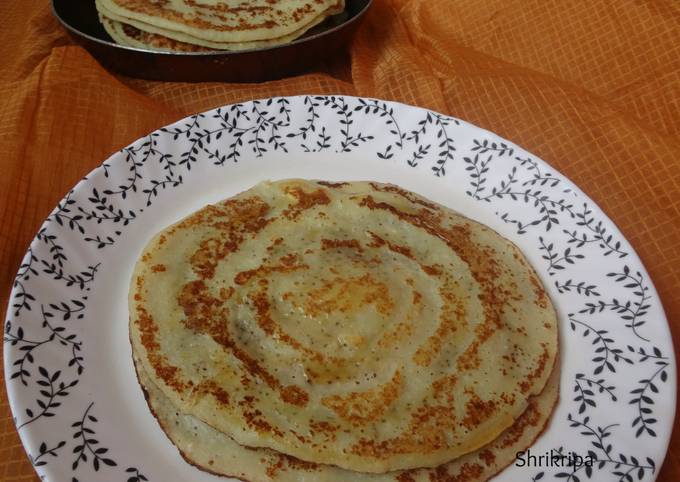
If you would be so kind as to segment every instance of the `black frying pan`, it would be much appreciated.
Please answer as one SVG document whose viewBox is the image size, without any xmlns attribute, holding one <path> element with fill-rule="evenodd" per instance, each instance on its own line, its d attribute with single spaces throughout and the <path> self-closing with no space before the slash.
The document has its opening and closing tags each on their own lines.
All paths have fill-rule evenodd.
<svg viewBox="0 0 680 482">
<path fill-rule="evenodd" d="M 52 0 L 53 13 L 76 41 L 86 49 L 107 68 L 127 76 L 155 80 L 199 82 L 205 81 L 256 82 L 281 78 L 306 72 L 322 61 L 327 61 L 329 56 L 345 51 L 362 18 L 373 0 L 346 0 L 346 10 L 341 14 L 331 17 L 308 32 L 302 37 L 288 44 L 274 47 L 235 52 L 223 52 L 169 53 L 127 47 L 116 44 L 106 32 L 99 22 L 94 0 Z"/>
</svg>

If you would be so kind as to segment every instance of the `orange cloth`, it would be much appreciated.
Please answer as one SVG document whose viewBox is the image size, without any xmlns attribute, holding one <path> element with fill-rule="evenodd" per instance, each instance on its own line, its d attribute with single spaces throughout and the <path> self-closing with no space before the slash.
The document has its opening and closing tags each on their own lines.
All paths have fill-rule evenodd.
<svg viewBox="0 0 680 482">
<path fill-rule="evenodd" d="M 197 84 L 151 82 L 119 77 L 104 70 L 88 53 L 73 43 L 51 15 L 48 2 L 9 0 L 0 2 L 3 25 L 0 35 L 0 150 L 2 173 L 0 177 L 0 288 L 3 310 L 20 260 L 41 222 L 69 188 L 110 154 L 148 132 L 187 115 L 232 102 L 268 96 L 313 93 L 342 93 L 401 101 L 463 118 L 521 145 L 569 177 L 604 209 L 639 253 L 659 291 L 677 343 L 680 338 L 680 262 L 680 4 L 675 0 L 620 0 L 616 2 L 581 0 L 377 0 L 347 54 L 309 75 L 257 85 L 209 83 Z M 5 392 L 0 390 L 0 481 L 37 480 L 13 427 Z M 659 481 L 680 480 L 680 434 L 676 430 Z"/>
</svg>

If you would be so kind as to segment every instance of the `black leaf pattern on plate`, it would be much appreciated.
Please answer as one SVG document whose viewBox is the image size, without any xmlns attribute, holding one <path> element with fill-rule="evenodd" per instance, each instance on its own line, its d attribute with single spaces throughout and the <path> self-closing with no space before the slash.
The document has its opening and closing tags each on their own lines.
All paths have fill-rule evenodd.
<svg viewBox="0 0 680 482">
<path fill-rule="evenodd" d="M 590 438 L 592 447 L 597 450 L 588 450 L 588 454 L 593 462 L 592 466 L 585 464 L 571 466 L 568 471 L 561 471 L 555 474 L 555 478 L 567 481 L 579 482 L 579 473 L 589 480 L 596 471 L 606 470 L 620 482 L 629 481 L 635 476 L 641 481 L 647 473 L 654 474 L 656 467 L 654 461 L 648 457 L 643 462 L 634 456 L 616 452 L 610 439 L 613 429 L 620 424 L 611 424 L 603 427 L 591 425 L 589 416 L 579 420 L 569 414 L 568 419 L 571 427 L 579 430 L 583 436 Z M 602 480 L 599 473 L 595 480 Z"/>
<path fill-rule="evenodd" d="M 584 202 L 582 212 L 576 212 L 575 215 L 578 220 L 576 224 L 585 228 L 591 233 L 583 232 L 579 233 L 576 229 L 572 231 L 564 229 L 564 233 L 568 235 L 568 243 L 573 243 L 579 248 L 590 243 L 597 243 L 602 250 L 605 257 L 614 254 L 621 258 L 627 256 L 626 252 L 622 250 L 620 241 L 614 241 L 613 235 L 609 234 L 602 220 L 597 220 L 592 214 L 592 210 Z"/>
<path fill-rule="evenodd" d="M 591 361 L 596 365 L 593 371 L 593 375 L 598 375 L 606 369 L 611 372 L 617 372 L 614 363 L 624 362 L 629 364 L 633 364 L 633 360 L 623 355 L 623 349 L 614 345 L 615 341 L 611 337 L 608 330 L 600 329 L 598 330 L 584 321 L 577 319 L 574 314 L 568 314 L 568 320 L 572 331 L 576 331 L 580 328 L 583 337 L 592 337 L 591 344 L 594 350 L 594 356 Z"/>
<path fill-rule="evenodd" d="M 18 318 L 23 310 L 30 311 L 32 302 L 36 301 L 35 296 L 26 291 L 25 283 L 31 280 L 32 277 L 38 276 L 38 272 L 34 265 L 35 259 L 32 248 L 29 248 L 25 257 L 13 282 L 14 294 L 11 307 L 14 311 L 14 316 Z"/>
<path fill-rule="evenodd" d="M 32 463 L 34 467 L 38 467 L 49 464 L 48 463 L 49 458 L 45 456 L 58 457 L 58 451 L 66 445 L 66 441 L 61 440 L 54 446 L 49 448 L 47 443 L 42 441 L 39 447 L 39 453 L 34 456 L 29 456 Z"/>
<path fill-rule="evenodd" d="M 128 475 L 127 481 L 125 482 L 133 482 L 148 481 L 149 479 L 135 467 L 130 467 L 125 470 L 125 471 Z"/>
<path fill-rule="evenodd" d="M 39 348 L 47 344 L 55 342 L 70 348 L 71 357 L 68 365 L 77 367 L 78 375 L 82 374 L 84 367 L 82 363 L 83 358 L 79 353 L 81 349 L 81 343 L 77 339 L 77 334 L 67 334 L 64 326 L 53 325 L 49 320 L 55 315 L 45 309 L 44 305 L 41 305 L 42 323 L 42 328 L 47 328 L 49 335 L 41 340 L 32 340 L 25 338 L 23 327 L 18 327 L 12 334 L 12 324 L 8 321 L 5 327 L 4 342 L 14 346 L 18 345 L 22 355 L 15 360 L 12 365 L 15 371 L 10 375 L 10 379 L 19 379 L 24 386 L 28 386 L 28 379 L 32 376 L 28 366 L 35 362 L 34 352 Z M 83 318 L 84 302 L 77 300 L 70 300 L 76 308 L 71 308 L 66 302 L 62 302 L 60 306 L 53 304 L 49 305 L 62 313 L 63 321 L 68 321 L 73 313 L 77 313 L 78 318 Z M 88 299 L 84 296 L 83 300 Z"/>
<path fill-rule="evenodd" d="M 55 416 L 55 410 L 63 404 L 58 399 L 69 396 L 69 389 L 73 388 L 78 382 L 78 378 L 69 382 L 59 381 L 62 372 L 58 370 L 50 374 L 46 368 L 40 366 L 38 368 L 41 378 L 36 381 L 36 384 L 41 387 L 39 392 L 41 397 L 36 400 L 37 409 L 33 410 L 26 408 L 26 415 L 31 418 L 17 426 L 18 430 L 34 422 L 42 417 L 51 417 Z"/>
<path fill-rule="evenodd" d="M 646 362 L 651 359 L 656 369 L 650 377 L 638 381 L 638 388 L 633 389 L 630 393 L 633 396 L 628 403 L 635 406 L 637 410 L 637 415 L 632 423 L 632 427 L 637 427 L 635 434 L 636 439 L 642 435 L 657 436 L 656 432 L 652 429 L 652 425 L 656 424 L 658 420 L 653 416 L 654 396 L 659 393 L 658 383 L 666 383 L 668 378 L 667 369 L 670 364 L 667 357 L 662 354 L 661 350 L 657 347 L 652 347 L 652 353 L 648 353 L 640 346 L 636 352 L 633 347 L 628 346 L 629 351 L 633 352 L 641 356 L 639 362 Z"/>
<path fill-rule="evenodd" d="M 572 251 L 571 247 L 567 247 L 560 253 L 553 242 L 548 242 L 541 236 L 539 236 L 540 250 L 546 252 L 542 256 L 543 259 L 548 261 L 549 265 L 547 269 L 549 275 L 553 275 L 558 271 L 564 270 L 569 265 L 575 264 L 577 260 L 585 259 L 585 255 L 573 252 Z"/>
<path fill-rule="evenodd" d="M 588 285 L 583 281 L 577 283 L 570 279 L 565 282 L 561 283 L 558 281 L 553 282 L 559 293 L 571 292 L 574 291 L 580 295 L 582 294 L 587 297 L 594 296 L 600 296 L 600 294 L 597 290 L 597 286 L 593 284 Z"/>
<path fill-rule="evenodd" d="M 578 411 L 580 415 L 585 412 L 589 406 L 592 407 L 596 407 L 597 405 L 595 401 L 595 390 L 600 394 L 604 393 L 608 394 L 612 402 L 616 402 L 617 398 L 614 393 L 616 388 L 612 385 L 607 386 L 605 383 L 605 379 L 601 378 L 596 380 L 588 377 L 582 373 L 577 373 L 575 377 L 575 382 L 574 391 L 577 395 L 573 400 L 580 403 Z"/>
<path fill-rule="evenodd" d="M 109 449 L 101 445 L 99 440 L 95 438 L 97 432 L 89 425 L 98 423 L 98 419 L 90 413 L 95 402 L 91 402 L 86 409 L 81 419 L 70 426 L 75 429 L 73 436 L 79 443 L 73 448 L 73 453 L 75 457 L 72 463 L 72 468 L 75 472 L 81 462 L 86 463 L 91 459 L 93 470 L 98 471 L 103 465 L 110 466 L 117 466 L 116 462 L 108 456 Z"/>
</svg>

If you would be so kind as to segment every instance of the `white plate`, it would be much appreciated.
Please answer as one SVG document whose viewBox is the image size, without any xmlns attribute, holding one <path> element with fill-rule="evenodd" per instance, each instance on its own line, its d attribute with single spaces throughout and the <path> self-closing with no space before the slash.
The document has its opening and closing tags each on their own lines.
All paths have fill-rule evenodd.
<svg viewBox="0 0 680 482">
<path fill-rule="evenodd" d="M 24 259 L 12 290 L 5 329 L 5 375 L 10 403 L 21 439 L 38 473 L 48 481 L 149 481 L 222 480 L 186 464 L 152 418 L 134 374 L 128 335 L 127 288 L 133 265 L 144 244 L 160 229 L 208 203 L 224 199 L 263 180 L 297 177 L 334 180 L 372 180 L 395 183 L 446 205 L 488 225 L 517 244 L 535 266 L 556 305 L 561 323 L 562 395 L 549 427 L 531 448 L 532 455 L 544 455 L 552 449 L 596 458 L 594 466 L 527 466 L 512 465 L 497 477 L 497 481 L 591 479 L 601 481 L 654 480 L 665 455 L 674 417 L 676 368 L 670 334 L 659 298 L 641 261 L 615 226 L 586 195 L 540 159 L 489 132 L 453 118 L 411 106 L 353 97 L 292 97 L 261 100 L 228 106 L 183 120 L 148 135 L 112 156 L 68 193 L 44 223 Z"/>
</svg>

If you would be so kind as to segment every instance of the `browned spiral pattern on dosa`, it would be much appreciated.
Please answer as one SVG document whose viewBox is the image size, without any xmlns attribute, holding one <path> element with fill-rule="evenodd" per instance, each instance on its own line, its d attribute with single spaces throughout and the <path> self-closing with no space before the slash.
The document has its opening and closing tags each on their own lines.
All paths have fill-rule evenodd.
<svg viewBox="0 0 680 482">
<path fill-rule="evenodd" d="M 510 426 L 526 407 L 529 397 L 542 392 L 556 355 L 556 318 L 538 278 L 517 248 L 491 230 L 452 211 L 394 186 L 371 183 L 324 184 L 294 180 L 262 184 L 233 198 L 201 210 L 165 230 L 149 244 L 137 268 L 131 294 L 133 346 L 151 376 L 177 408 L 200 419 L 245 445 L 268 447 L 307 461 L 335 464 L 348 469 L 374 472 L 437 465 L 485 445 Z"/>
</svg>

